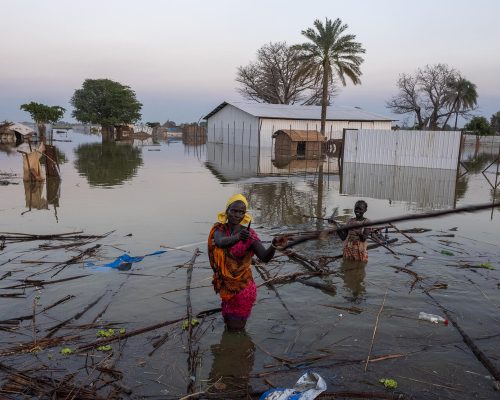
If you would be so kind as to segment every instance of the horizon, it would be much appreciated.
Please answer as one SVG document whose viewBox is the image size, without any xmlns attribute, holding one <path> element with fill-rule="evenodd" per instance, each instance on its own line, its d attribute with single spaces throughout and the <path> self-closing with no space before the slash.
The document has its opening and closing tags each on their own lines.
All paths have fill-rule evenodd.
<svg viewBox="0 0 500 400">
<path fill-rule="evenodd" d="M 19 2 L 8 0 L 3 2 L 3 9 L 8 16 L 0 27 L 0 36 L 13 39 L 2 44 L 2 51 L 9 59 L 0 66 L 0 120 L 30 121 L 29 114 L 20 110 L 20 105 L 31 101 L 62 106 L 67 110 L 62 120 L 72 123 L 70 98 L 86 79 L 108 78 L 131 87 L 142 104 L 142 122 L 164 122 L 170 119 L 178 124 L 197 121 L 224 101 L 249 102 L 237 93 L 236 70 L 254 60 L 257 50 L 265 43 L 283 41 L 292 44 L 306 42 L 300 31 L 310 27 L 315 19 L 339 18 L 349 26 L 347 33 L 353 34 L 366 50 L 360 85 L 347 84 L 333 101 L 333 106 L 357 107 L 397 120 L 398 125 L 414 120 L 412 116 L 392 114 L 385 106 L 386 101 L 397 93 L 396 82 L 401 73 L 411 74 L 428 64 L 444 63 L 456 69 L 478 87 L 478 108 L 472 114 L 489 118 L 500 109 L 500 77 L 497 73 L 500 65 L 500 56 L 487 44 L 500 36 L 500 28 L 496 22 L 500 4 L 481 0 L 471 6 L 469 2 L 444 0 L 436 4 L 428 0 L 413 4 L 383 0 L 376 3 L 361 1 L 361 7 L 366 12 L 359 13 L 360 6 L 319 0 L 304 4 L 297 1 L 278 0 L 269 3 L 259 0 L 242 10 L 241 4 L 224 0 L 208 3 L 198 0 L 165 3 L 152 0 L 141 2 L 112 0 L 104 3 L 93 0 L 69 7 L 61 0 Z M 276 23 L 281 16 L 287 23 Z"/>
</svg>

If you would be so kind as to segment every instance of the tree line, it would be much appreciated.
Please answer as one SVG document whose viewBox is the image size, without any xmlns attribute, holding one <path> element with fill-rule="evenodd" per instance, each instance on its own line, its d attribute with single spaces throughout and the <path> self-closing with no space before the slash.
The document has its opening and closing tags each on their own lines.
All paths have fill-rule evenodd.
<svg viewBox="0 0 500 400">
<path fill-rule="evenodd" d="M 248 100 L 274 104 L 321 105 L 321 132 L 324 133 L 327 107 L 338 91 L 339 86 L 346 86 L 348 80 L 356 85 L 361 83 L 361 66 L 364 61 L 363 55 L 366 51 L 353 34 L 347 33 L 348 25 L 337 19 L 333 20 L 326 18 L 324 22 L 316 19 L 311 27 L 301 31 L 307 42 L 289 46 L 285 42 L 267 43 L 258 50 L 256 61 L 237 68 L 236 80 L 240 94 Z M 413 129 L 450 129 L 453 122 L 456 130 L 459 117 L 470 119 L 477 108 L 478 95 L 476 85 L 465 78 L 459 71 L 444 64 L 436 64 L 419 68 L 414 74 L 402 73 L 396 83 L 397 93 L 386 102 L 386 107 L 396 114 L 411 115 L 414 119 Z M 115 125 L 135 123 L 140 120 L 142 104 L 137 100 L 135 92 L 128 86 L 108 79 L 86 79 L 80 89 L 75 90 L 70 102 L 73 107 L 72 116 L 79 122 L 101 125 L 103 138 L 111 136 Z M 31 102 L 20 107 L 29 112 L 41 130 L 44 123 L 55 123 L 63 116 L 65 109 L 58 106 L 48 106 Z M 483 117 L 474 117 L 464 128 L 479 134 L 491 134 L 500 133 L 500 111 L 491 117 L 490 121 Z M 167 128 L 175 126 L 174 121 L 166 121 Z M 158 122 L 149 122 L 150 126 L 159 126 Z"/>
</svg>

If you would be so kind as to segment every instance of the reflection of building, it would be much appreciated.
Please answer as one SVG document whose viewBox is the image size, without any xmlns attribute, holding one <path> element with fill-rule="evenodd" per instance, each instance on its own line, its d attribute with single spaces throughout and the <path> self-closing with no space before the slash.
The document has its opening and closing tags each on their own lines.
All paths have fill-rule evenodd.
<svg viewBox="0 0 500 400">
<path fill-rule="evenodd" d="M 343 162 L 340 193 L 344 194 L 414 203 L 421 209 L 454 207 L 456 182 L 456 170 L 451 170 L 380 165 L 353 163 Z"/>
<path fill-rule="evenodd" d="M 208 141 L 209 142 L 258 147 L 272 147 L 272 136 L 275 131 L 284 129 L 293 130 L 320 131 L 320 124 L 321 106 L 305 106 L 274 104 L 254 103 L 223 102 L 206 116 Z M 374 129 L 391 130 L 391 119 L 354 107 L 328 107 L 325 133 L 328 138 L 342 138 L 343 128 L 360 129 Z"/>
<path fill-rule="evenodd" d="M 205 144 L 207 141 L 206 129 L 204 127 L 196 125 L 191 125 L 182 127 L 182 143 L 189 145 L 193 145 L 195 146 Z"/>
<path fill-rule="evenodd" d="M 259 176 L 282 175 L 305 173 L 317 173 L 320 165 L 324 164 L 324 174 L 338 174 L 338 164 L 328 159 L 324 160 L 312 159 L 290 159 L 290 157 L 276 158 L 274 154 L 270 148 L 261 149 L 249 146 L 230 145 L 213 143 L 207 142 L 206 153 L 207 166 L 217 175 L 224 176 L 226 181 Z"/>
</svg>

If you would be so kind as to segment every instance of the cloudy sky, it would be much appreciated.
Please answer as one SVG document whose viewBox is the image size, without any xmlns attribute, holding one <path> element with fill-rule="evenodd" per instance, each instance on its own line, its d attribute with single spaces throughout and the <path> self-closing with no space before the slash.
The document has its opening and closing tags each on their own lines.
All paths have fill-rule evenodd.
<svg viewBox="0 0 500 400">
<path fill-rule="evenodd" d="M 237 67 L 254 60 L 257 48 L 269 42 L 284 41 L 290 44 L 305 42 L 300 31 L 311 26 L 315 19 L 340 18 L 366 49 L 361 86 L 347 85 L 335 100 L 336 104 L 361 107 L 374 112 L 391 116 L 384 104 L 396 91 L 395 84 L 400 73 L 411 73 L 427 64 L 444 63 L 459 70 L 465 77 L 477 85 L 479 96 L 479 114 L 489 117 L 500 108 L 500 53 L 497 48 L 500 37 L 500 1 L 422 0 L 417 1 L 377 0 L 338 1 L 334 0 L 246 0 L 98 0 L 74 1 L 52 0 L 0 0 L 2 15 L 0 26 L 0 120 L 27 121 L 30 115 L 19 110 L 19 104 L 31 101 L 63 106 L 68 110 L 64 119 L 71 121 L 70 97 L 86 78 L 108 78 L 130 86 L 143 104 L 143 121 L 163 121 L 170 119 L 179 123 L 197 120 L 224 100 L 242 100 L 236 90 L 235 76 Z"/>
</svg>

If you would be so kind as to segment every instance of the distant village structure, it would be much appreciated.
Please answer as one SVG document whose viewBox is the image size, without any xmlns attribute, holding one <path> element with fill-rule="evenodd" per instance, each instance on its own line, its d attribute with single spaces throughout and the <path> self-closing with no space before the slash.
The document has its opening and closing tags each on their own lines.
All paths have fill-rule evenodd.
<svg viewBox="0 0 500 400">
<path fill-rule="evenodd" d="M 0 144 L 15 144 L 17 145 L 21 143 L 26 139 L 28 139 L 35 134 L 34 130 L 28 126 L 19 123 L 5 122 L 0 124 Z"/>
<path fill-rule="evenodd" d="M 307 106 L 255 103 L 233 102 L 223 102 L 203 118 L 207 121 L 207 142 L 212 143 L 222 143 L 232 145 L 252 146 L 253 147 L 273 147 L 273 135 L 277 130 L 312 131 L 320 132 L 320 124 L 321 106 Z M 367 129 L 390 130 L 392 119 L 354 107 L 332 107 L 327 108 L 327 118 L 325 132 L 326 139 L 342 139 L 343 129 Z"/>
</svg>

